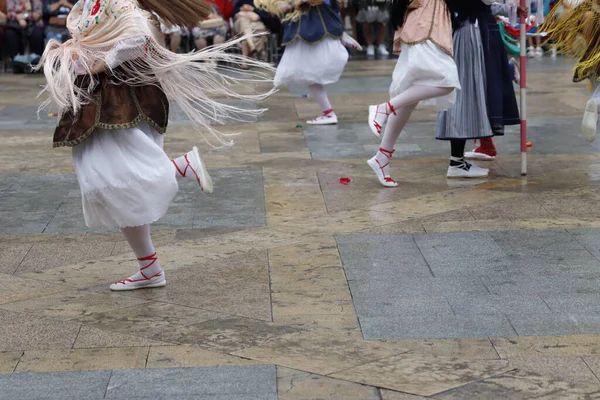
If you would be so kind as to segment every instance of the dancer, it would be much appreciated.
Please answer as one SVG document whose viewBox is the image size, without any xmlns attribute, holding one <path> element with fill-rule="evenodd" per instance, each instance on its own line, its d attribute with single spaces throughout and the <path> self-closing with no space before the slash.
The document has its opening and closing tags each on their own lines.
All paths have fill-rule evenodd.
<svg viewBox="0 0 600 400">
<path fill-rule="evenodd" d="M 504 57 L 493 57 L 503 47 L 501 42 L 495 41 L 497 30 L 491 29 L 489 15 L 498 15 L 509 16 L 512 12 L 510 4 L 495 3 L 485 0 L 462 0 L 456 8 L 456 30 L 454 35 L 455 61 L 457 65 L 462 89 L 457 91 L 457 100 L 455 106 L 447 111 L 441 112 L 438 116 L 437 133 L 436 138 L 440 140 L 451 140 L 451 155 L 447 178 L 480 178 L 488 176 L 488 170 L 466 162 L 464 152 L 467 140 L 480 139 L 482 144 L 493 144 L 491 137 L 503 134 L 502 124 L 509 118 L 499 117 L 493 119 L 489 117 L 488 100 L 502 106 L 505 99 L 498 97 L 505 93 L 510 97 L 510 111 L 516 107 L 516 98 L 514 92 L 509 90 L 512 86 L 504 68 Z M 494 40 L 483 41 L 481 29 L 485 30 L 488 37 L 494 34 Z M 525 15 L 529 10 L 518 7 L 518 16 Z M 490 79 L 505 84 L 498 89 Z M 488 95 L 488 91 L 495 88 L 501 93 Z M 504 107 L 496 107 L 498 116 L 504 111 Z M 488 160 L 496 156 L 483 153 Z M 497 75 L 487 74 L 488 67 Z M 470 157 L 478 158 L 477 154 Z M 487 57 L 490 65 L 486 61 Z"/>
<path fill-rule="evenodd" d="M 574 69 L 574 82 L 589 80 L 592 90 L 592 94 L 586 105 L 582 125 L 582 132 L 587 141 L 593 142 L 597 136 L 600 107 L 600 0 L 566 0 L 557 4 L 550 13 L 543 28 L 549 35 L 549 39 L 555 42 L 565 52 L 570 56 L 579 60 Z"/>
<path fill-rule="evenodd" d="M 240 119 L 258 114 L 263 110 L 242 110 L 210 100 L 209 95 L 222 95 L 239 98 L 260 99 L 266 95 L 238 95 L 227 87 L 235 83 L 243 84 L 246 80 L 227 78 L 202 61 L 214 59 L 218 60 L 255 62 L 224 53 L 225 45 L 205 51 L 188 54 L 176 54 L 164 48 L 158 19 L 148 10 L 155 12 L 170 25 L 193 26 L 212 11 L 209 3 L 196 0 L 80 0 L 70 13 L 66 24 L 73 38 L 63 44 L 50 40 L 38 69 L 43 67 L 47 82 L 44 91 L 51 96 L 41 107 L 54 103 L 62 115 L 54 134 L 54 147 L 72 146 L 73 163 L 82 194 L 83 211 L 87 227 L 96 228 L 121 229 L 139 262 L 139 272 L 110 286 L 111 290 L 128 290 L 165 286 L 166 280 L 151 239 L 149 225 L 163 216 L 178 190 L 177 177 L 193 180 L 206 193 L 212 192 L 212 181 L 196 148 L 172 161 L 163 150 L 163 137 L 169 118 L 169 102 L 176 104 L 200 130 L 209 133 L 205 141 L 228 146 L 232 142 L 209 125 L 211 121 L 221 122 L 233 114 Z"/>
<path fill-rule="evenodd" d="M 305 122 L 311 125 L 323 125 L 338 124 L 338 119 L 330 102 L 324 86 L 338 81 L 348 60 L 349 55 L 341 40 L 344 35 L 344 27 L 339 15 L 339 8 L 336 0 L 315 1 L 299 0 L 294 7 L 285 1 L 261 0 L 255 0 L 255 6 L 275 15 L 280 15 L 284 24 L 283 44 L 285 50 L 276 72 L 274 80 L 275 87 L 286 86 L 293 84 L 308 85 L 310 95 L 321 107 L 323 115 Z"/>
<path fill-rule="evenodd" d="M 474 10 L 463 8 L 462 15 L 470 15 L 471 22 L 477 19 L 484 52 L 486 99 L 487 111 L 492 130 L 494 136 L 504 136 L 505 126 L 520 124 L 520 116 L 513 84 L 514 77 L 509 62 L 494 15 L 501 15 L 507 13 L 508 2 L 499 2 L 492 0 L 473 1 Z M 479 139 L 480 145 L 475 150 L 465 153 L 465 159 L 492 161 L 498 155 L 492 137 Z M 465 3 L 459 2 L 457 7 L 464 7 Z"/>
<path fill-rule="evenodd" d="M 458 73 L 452 56 L 453 52 L 451 15 L 445 0 L 396 0 L 392 5 L 391 18 L 394 27 L 399 28 L 395 36 L 395 50 L 401 50 L 393 75 L 393 81 L 390 88 L 390 100 L 386 103 L 369 107 L 368 125 L 373 133 L 381 139 L 381 145 L 375 156 L 368 160 L 369 166 L 373 169 L 382 185 L 388 187 L 395 187 L 399 184 L 390 177 L 390 161 L 394 152 L 394 144 L 418 103 L 432 98 L 439 111 L 447 109 L 453 105 L 456 97 L 455 89 L 460 88 Z"/>
</svg>

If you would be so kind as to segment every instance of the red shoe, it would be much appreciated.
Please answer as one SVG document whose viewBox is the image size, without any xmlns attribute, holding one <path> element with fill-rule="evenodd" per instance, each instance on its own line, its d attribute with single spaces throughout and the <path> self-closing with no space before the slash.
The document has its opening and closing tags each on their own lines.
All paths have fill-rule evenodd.
<svg viewBox="0 0 600 400">
<path fill-rule="evenodd" d="M 491 161 L 495 159 L 497 155 L 497 151 L 495 149 L 485 148 L 483 146 L 479 146 L 479 147 L 472 151 L 465 153 L 465 159 L 484 160 Z"/>
</svg>

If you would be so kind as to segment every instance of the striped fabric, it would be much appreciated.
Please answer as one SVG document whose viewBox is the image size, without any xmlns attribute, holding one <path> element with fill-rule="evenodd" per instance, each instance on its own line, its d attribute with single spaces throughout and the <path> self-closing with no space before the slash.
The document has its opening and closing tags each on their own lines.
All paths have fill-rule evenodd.
<svg viewBox="0 0 600 400">
<path fill-rule="evenodd" d="M 454 35 L 454 58 L 458 68 L 459 77 L 462 89 L 457 90 L 457 98 L 454 107 L 438 114 L 436 138 L 440 140 L 463 139 L 476 139 L 494 136 L 487 115 L 484 55 L 479 28 L 467 21 Z"/>
</svg>

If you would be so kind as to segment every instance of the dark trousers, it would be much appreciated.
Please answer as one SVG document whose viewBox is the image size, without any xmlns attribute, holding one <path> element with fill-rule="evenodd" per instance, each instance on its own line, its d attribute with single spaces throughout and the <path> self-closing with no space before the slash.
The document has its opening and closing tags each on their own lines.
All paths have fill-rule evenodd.
<svg viewBox="0 0 600 400">
<path fill-rule="evenodd" d="M 25 40 L 27 41 L 31 52 L 40 55 L 43 53 L 45 45 L 45 35 L 44 28 L 35 26 L 30 36 L 26 37 L 24 32 L 22 29 L 18 29 L 7 27 L 5 31 L 4 43 L 7 55 L 13 59 L 17 54 L 25 54 Z"/>
</svg>

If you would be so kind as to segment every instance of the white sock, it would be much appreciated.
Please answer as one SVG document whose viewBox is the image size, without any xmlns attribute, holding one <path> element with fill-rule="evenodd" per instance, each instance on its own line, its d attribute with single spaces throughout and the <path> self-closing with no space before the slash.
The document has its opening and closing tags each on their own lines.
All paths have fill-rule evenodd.
<svg viewBox="0 0 600 400">
<path fill-rule="evenodd" d="M 154 246 L 152 242 L 149 225 L 145 225 L 141 226 L 120 228 L 138 260 L 140 271 L 128 278 L 130 279 L 137 280 L 150 278 L 163 271 L 157 258 Z"/>
</svg>

